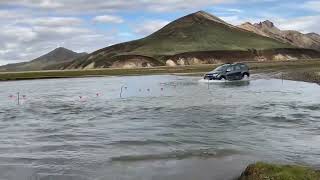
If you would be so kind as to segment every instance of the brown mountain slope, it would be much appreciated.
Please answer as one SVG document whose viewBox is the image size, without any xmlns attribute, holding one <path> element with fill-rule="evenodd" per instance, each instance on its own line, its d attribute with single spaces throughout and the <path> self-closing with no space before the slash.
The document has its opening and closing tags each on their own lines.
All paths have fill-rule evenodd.
<svg viewBox="0 0 320 180">
<path fill-rule="evenodd" d="M 320 37 L 317 33 L 304 34 L 297 31 L 287 30 L 288 31 L 283 31 L 276 27 L 272 22 L 267 20 L 267 21 L 262 22 L 253 24 L 249 23 L 245 23 L 237 27 L 239 27 L 249 31 L 253 32 L 257 34 L 275 39 L 285 43 L 288 43 L 297 47 L 304 48 L 319 50 L 320 52 Z"/>
<path fill-rule="evenodd" d="M 83 56 L 87 54 L 85 53 L 77 53 L 62 47 L 60 47 L 42 56 L 28 62 L 17 63 L 0 66 L 0 71 L 27 71 L 46 70 L 51 69 L 50 66 L 54 67 L 54 65 L 69 62 L 75 59 Z"/>
<path fill-rule="evenodd" d="M 320 44 L 320 35 L 316 33 L 310 33 L 306 34 L 307 36 L 315 41 L 319 42 Z"/>
<path fill-rule="evenodd" d="M 258 28 L 254 26 L 254 25 L 249 22 L 247 22 L 243 24 L 239 26 L 239 27 L 248 31 L 250 31 L 260 35 L 268 37 L 268 34 L 264 32 Z"/>
</svg>

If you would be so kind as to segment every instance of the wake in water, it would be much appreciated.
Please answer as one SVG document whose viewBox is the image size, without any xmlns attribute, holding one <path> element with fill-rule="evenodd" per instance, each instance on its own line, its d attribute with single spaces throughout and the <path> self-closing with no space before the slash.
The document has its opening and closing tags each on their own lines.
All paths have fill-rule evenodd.
<svg viewBox="0 0 320 180">
<path fill-rule="evenodd" d="M 251 80 L 248 78 L 243 78 L 245 79 L 232 81 L 226 80 L 211 80 L 201 79 L 197 82 L 202 83 L 229 83 L 244 82 L 248 82 Z"/>
</svg>

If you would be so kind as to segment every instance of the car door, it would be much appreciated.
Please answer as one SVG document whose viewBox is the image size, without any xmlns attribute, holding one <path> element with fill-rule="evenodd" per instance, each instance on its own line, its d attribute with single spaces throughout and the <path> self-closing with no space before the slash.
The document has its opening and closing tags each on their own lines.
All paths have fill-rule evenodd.
<svg viewBox="0 0 320 180">
<path fill-rule="evenodd" d="M 231 65 L 227 68 L 226 72 L 226 76 L 227 80 L 235 80 L 236 76 L 235 71 L 235 67 L 232 65 Z"/>
<path fill-rule="evenodd" d="M 235 80 L 241 80 L 242 78 L 242 70 L 241 65 L 235 65 L 234 69 L 235 73 L 234 71 L 235 76 L 234 74 L 235 77 Z"/>
</svg>

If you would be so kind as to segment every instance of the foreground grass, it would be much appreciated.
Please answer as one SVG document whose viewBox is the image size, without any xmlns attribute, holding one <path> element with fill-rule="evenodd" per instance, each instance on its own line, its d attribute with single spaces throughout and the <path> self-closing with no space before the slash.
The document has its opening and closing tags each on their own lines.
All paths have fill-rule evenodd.
<svg viewBox="0 0 320 180">
<path fill-rule="evenodd" d="M 240 180 L 319 180 L 320 178 L 320 172 L 318 171 L 313 170 L 307 167 L 292 165 L 280 165 L 270 164 L 259 162 L 255 164 L 253 164 L 248 166 L 239 179 Z"/>
<path fill-rule="evenodd" d="M 210 71 L 219 65 L 198 65 L 196 66 L 167 67 L 140 68 L 132 69 L 103 69 L 81 70 L 69 70 L 47 71 L 41 71 L 19 72 L 6 72 L 0 73 L 0 81 L 15 80 L 40 79 L 53 78 L 70 78 L 77 77 L 100 76 L 116 76 L 139 75 L 164 74 L 183 73 L 196 73 L 201 74 Z M 320 60 L 301 60 L 297 61 L 271 62 L 249 62 L 247 63 L 250 67 L 253 73 L 270 72 L 298 72 L 304 71 L 313 72 L 320 72 Z"/>
</svg>

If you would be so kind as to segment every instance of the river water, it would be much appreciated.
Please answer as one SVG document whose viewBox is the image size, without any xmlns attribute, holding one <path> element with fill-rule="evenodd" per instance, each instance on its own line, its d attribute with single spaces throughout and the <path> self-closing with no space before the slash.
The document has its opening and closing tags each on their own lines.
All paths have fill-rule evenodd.
<svg viewBox="0 0 320 180">
<path fill-rule="evenodd" d="M 214 83 L 200 83 L 198 77 L 161 75 L 157 76 L 108 77 L 0 82 L 0 180 L 36 179 L 69 180 L 95 180 L 132 179 L 140 180 L 159 179 L 204 179 L 232 179 L 240 175 L 241 171 L 250 163 L 261 160 L 270 162 L 291 163 L 320 167 L 320 86 L 315 84 L 254 77 L 249 81 Z M 17 105 L 17 92 L 20 92 L 20 105 Z"/>
</svg>

